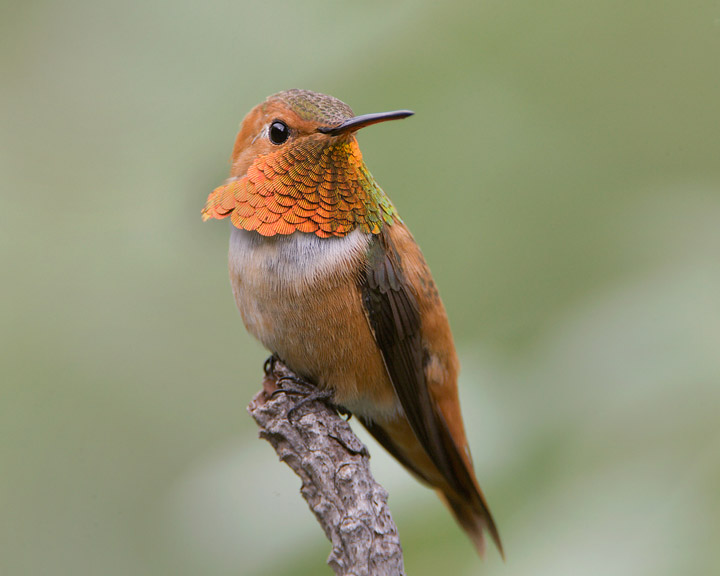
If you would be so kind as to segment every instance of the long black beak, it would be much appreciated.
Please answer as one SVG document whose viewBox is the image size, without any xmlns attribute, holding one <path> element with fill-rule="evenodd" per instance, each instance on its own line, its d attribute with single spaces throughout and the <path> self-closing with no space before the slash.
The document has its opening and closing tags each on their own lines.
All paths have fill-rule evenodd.
<svg viewBox="0 0 720 576">
<path fill-rule="evenodd" d="M 361 115 L 349 119 L 337 126 L 331 127 L 321 127 L 317 129 L 319 132 L 333 136 L 336 136 L 347 132 L 354 131 L 367 126 L 378 123 L 393 120 L 402 119 L 414 114 L 414 112 L 407 110 L 398 110 L 389 112 Z"/>
</svg>

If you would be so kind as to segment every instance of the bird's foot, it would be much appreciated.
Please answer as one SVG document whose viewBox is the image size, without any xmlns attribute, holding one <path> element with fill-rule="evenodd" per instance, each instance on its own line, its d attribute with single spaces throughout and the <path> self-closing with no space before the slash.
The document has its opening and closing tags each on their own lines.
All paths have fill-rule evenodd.
<svg viewBox="0 0 720 576">
<path fill-rule="evenodd" d="M 285 373 L 276 373 L 276 364 L 281 361 L 277 356 L 273 354 L 265 361 L 264 368 L 266 376 L 275 375 L 275 388 L 269 395 L 271 399 L 281 393 L 302 397 L 288 412 L 287 416 L 290 421 L 300 407 L 310 402 L 317 401 L 321 401 L 336 411 L 348 421 L 352 416 L 352 413 L 343 407 L 332 403 L 333 391 L 325 388 L 320 388 L 315 384 L 303 378 L 293 375 L 289 375 Z"/>
<path fill-rule="evenodd" d="M 296 376 L 284 376 L 277 380 L 277 390 L 270 396 L 273 397 L 280 393 L 284 393 L 288 395 L 300 396 L 301 398 L 287 413 L 288 420 L 291 421 L 299 409 L 304 405 L 315 401 L 319 401 L 333 407 L 331 400 L 333 396 L 333 392 L 331 390 L 320 388 L 314 384 Z"/>
</svg>

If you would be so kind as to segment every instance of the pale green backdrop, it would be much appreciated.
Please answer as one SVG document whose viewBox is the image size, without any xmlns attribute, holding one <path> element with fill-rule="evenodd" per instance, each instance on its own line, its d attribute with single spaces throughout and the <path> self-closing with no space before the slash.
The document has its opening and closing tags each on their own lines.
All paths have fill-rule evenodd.
<svg viewBox="0 0 720 576">
<path fill-rule="evenodd" d="M 324 562 L 330 548 L 298 494 L 298 481 L 257 436 L 244 407 L 258 387 L 265 352 L 245 334 L 231 296 L 226 270 L 227 222 L 201 223 L 200 210 L 209 191 L 224 180 L 237 124 L 251 107 L 274 91 L 296 87 L 331 93 L 363 113 L 410 107 L 417 116 L 363 131 L 359 140 L 370 169 L 394 201 L 423 248 L 446 302 L 463 365 L 462 398 L 477 470 L 505 540 L 506 564 L 492 548 L 483 564 L 437 499 L 371 443 L 374 470 L 389 490 L 410 575 L 706 575 L 720 572 L 720 9 L 718 1 L 379 2 L 110 1 L 5 2 L 0 3 L 0 547 L 0 575 L 250 576 L 331 574 Z"/>
</svg>

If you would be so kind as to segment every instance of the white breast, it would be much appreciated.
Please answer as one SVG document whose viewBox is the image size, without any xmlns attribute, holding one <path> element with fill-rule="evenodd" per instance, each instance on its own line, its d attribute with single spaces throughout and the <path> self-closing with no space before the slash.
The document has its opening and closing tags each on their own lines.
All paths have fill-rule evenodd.
<svg viewBox="0 0 720 576">
<path fill-rule="evenodd" d="M 243 284 L 254 285 L 265 290 L 271 289 L 301 293 L 313 287 L 319 282 L 327 283 L 345 276 L 356 268 L 358 260 L 365 255 L 371 235 L 356 229 L 345 237 L 320 238 L 313 234 L 307 234 L 298 232 L 284 236 L 264 237 L 257 233 L 238 229 L 233 226 L 230 239 L 229 262 L 231 277 L 240 279 Z"/>
<path fill-rule="evenodd" d="M 322 309 L 336 289 L 354 279 L 367 250 L 370 235 L 356 229 L 345 237 L 321 239 L 314 235 L 297 232 L 286 236 L 264 237 L 256 233 L 233 228 L 230 241 L 229 268 L 235 299 L 247 329 L 269 349 L 278 353 L 289 345 L 285 341 L 291 333 L 303 334 L 312 323 L 311 318 L 321 323 L 321 313 L 332 313 Z"/>
</svg>

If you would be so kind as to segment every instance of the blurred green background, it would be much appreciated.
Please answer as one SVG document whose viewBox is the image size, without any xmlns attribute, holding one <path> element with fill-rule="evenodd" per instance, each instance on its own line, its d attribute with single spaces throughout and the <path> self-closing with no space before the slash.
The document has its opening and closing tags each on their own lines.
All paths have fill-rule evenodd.
<svg viewBox="0 0 720 576">
<path fill-rule="evenodd" d="M 386 485 L 402 538 L 408 574 L 597 575 L 704 575 L 720 572 L 720 9 L 717 1 L 380 2 L 110 1 L 7 2 L 0 3 L 0 253 L 2 265 L 0 320 L 0 575 L 234 575 L 331 574 L 324 563 L 330 547 L 298 494 L 299 482 L 257 435 L 244 407 L 259 386 L 265 351 L 245 333 L 233 302 L 226 271 L 228 224 L 199 220 L 206 195 L 226 177 L 236 128 L 247 110 L 273 92 L 296 86 L 333 94 L 363 113 L 410 107 L 415 117 L 362 131 L 359 141 L 370 169 L 393 200 L 424 250 L 446 303 L 463 365 L 461 392 L 476 468 L 503 535 L 508 559 L 504 565 L 492 548 L 483 564 L 438 500 L 370 442 L 376 476 Z"/>
</svg>

